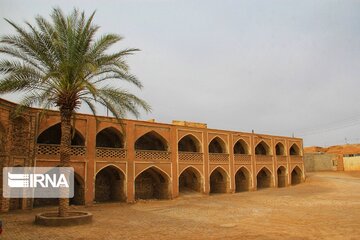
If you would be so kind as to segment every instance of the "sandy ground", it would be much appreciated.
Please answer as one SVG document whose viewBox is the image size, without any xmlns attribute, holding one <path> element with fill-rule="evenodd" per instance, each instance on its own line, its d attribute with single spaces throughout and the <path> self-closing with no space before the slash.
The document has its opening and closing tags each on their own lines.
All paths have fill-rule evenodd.
<svg viewBox="0 0 360 240">
<path fill-rule="evenodd" d="M 88 225 L 58 228 L 37 226 L 33 224 L 34 215 L 46 209 L 36 209 L 32 211 L 20 211 L 0 215 L 3 222 L 3 232 L 0 239 L 75 239 L 79 240 L 96 239 L 296 239 L 360 239 L 360 172 L 344 173 L 324 172 L 307 174 L 306 182 L 300 185 L 279 189 L 268 189 L 252 192 L 206 196 L 202 195 L 186 195 L 174 200 L 156 201 L 145 201 L 134 204 L 114 203 L 97 205 L 90 207 L 76 207 L 80 209 L 92 212 L 94 216 L 94 222 Z"/>
</svg>

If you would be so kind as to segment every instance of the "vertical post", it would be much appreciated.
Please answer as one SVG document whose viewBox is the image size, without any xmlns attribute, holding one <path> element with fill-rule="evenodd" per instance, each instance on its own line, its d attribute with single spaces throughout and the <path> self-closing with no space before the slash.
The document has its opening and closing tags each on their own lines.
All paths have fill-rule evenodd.
<svg viewBox="0 0 360 240">
<path fill-rule="evenodd" d="M 205 194 L 209 194 L 210 192 L 210 184 L 209 167 L 209 162 L 208 141 L 208 134 L 207 130 L 204 130 L 203 135 L 203 147 L 204 163 L 203 161 L 204 167 L 204 192 Z"/>
<path fill-rule="evenodd" d="M 233 142 L 233 136 L 231 133 L 229 136 L 228 134 L 229 152 L 229 165 L 230 183 L 230 193 L 235 193 L 236 186 L 235 185 L 235 178 L 234 159 Z"/>
<path fill-rule="evenodd" d="M 252 189 L 253 191 L 257 190 L 257 168 L 256 164 L 255 147 L 254 130 L 252 130 L 252 132 L 250 140 L 251 158 L 253 172 L 252 175 Z"/>
<path fill-rule="evenodd" d="M 172 180 L 171 185 L 172 192 L 171 197 L 172 198 L 178 197 L 179 193 L 178 182 L 178 147 L 177 130 L 175 126 L 171 126 L 170 129 L 170 143 L 171 159 L 172 165 L 171 163 L 172 169 L 171 168 L 172 177 L 171 175 Z"/>
<path fill-rule="evenodd" d="M 127 149 L 127 157 L 126 155 L 127 161 L 127 202 L 134 202 L 135 200 L 135 191 L 134 186 L 135 182 L 135 178 L 134 174 L 135 170 L 135 126 L 134 122 L 130 121 L 126 123 L 126 139 L 127 145 L 126 143 Z"/>
</svg>

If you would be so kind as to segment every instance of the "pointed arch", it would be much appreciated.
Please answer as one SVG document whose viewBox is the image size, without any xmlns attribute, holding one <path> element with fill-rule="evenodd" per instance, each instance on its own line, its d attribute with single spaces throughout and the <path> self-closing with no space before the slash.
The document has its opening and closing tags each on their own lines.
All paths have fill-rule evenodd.
<svg viewBox="0 0 360 240">
<path fill-rule="evenodd" d="M 228 192 L 229 188 L 229 176 L 228 174 L 222 167 L 218 166 L 211 172 L 210 177 L 210 193 L 224 193 Z"/>
<path fill-rule="evenodd" d="M 144 134 L 136 140 L 135 145 L 135 149 L 138 150 L 147 150 L 164 151 L 168 151 L 168 143 L 160 134 L 153 130 Z"/>
<path fill-rule="evenodd" d="M 123 136 L 120 131 L 113 127 L 107 127 L 98 132 L 96 136 L 96 147 L 116 148 L 124 148 L 124 141 Z"/>
<path fill-rule="evenodd" d="M 275 147 L 276 155 L 279 156 L 285 156 L 285 149 L 284 145 L 280 142 L 278 142 Z"/>
<path fill-rule="evenodd" d="M 300 149 L 298 145 L 296 143 L 292 144 L 292 145 L 289 150 L 290 155 L 301 155 L 300 153 Z"/>
<path fill-rule="evenodd" d="M 287 186 L 286 185 L 286 168 L 283 166 L 279 166 L 277 170 L 278 186 L 279 188 Z"/>
<path fill-rule="evenodd" d="M 249 170 L 245 167 L 242 167 L 236 172 L 235 177 L 235 191 L 238 192 L 248 191 L 250 189 L 251 183 L 251 175 Z"/>
<path fill-rule="evenodd" d="M 178 141 L 178 151 L 185 152 L 201 152 L 201 144 L 198 138 L 192 134 L 188 134 L 184 136 Z"/>
<path fill-rule="evenodd" d="M 191 166 L 190 166 L 186 168 L 180 173 L 179 180 L 179 192 L 182 193 L 191 191 L 200 192 L 201 192 L 202 188 L 202 178 L 200 172 L 195 168 Z"/>
<path fill-rule="evenodd" d="M 243 139 L 239 139 L 234 145 L 233 149 L 233 153 L 236 154 L 249 154 L 249 149 L 248 145 Z"/>
<path fill-rule="evenodd" d="M 302 174 L 303 174 L 301 169 L 300 167 L 296 165 L 293 169 L 291 173 L 291 183 L 292 185 L 296 185 L 302 182 Z"/>
<path fill-rule="evenodd" d="M 40 144 L 60 144 L 61 138 L 61 123 L 58 123 L 51 126 L 40 133 L 37 138 L 37 143 Z M 72 136 L 71 145 L 82 146 L 86 145 L 85 144 L 85 139 L 80 132 L 72 127 L 71 132 L 72 130 Z"/>
<path fill-rule="evenodd" d="M 155 166 L 150 166 L 137 175 L 135 179 L 135 199 L 166 199 L 170 198 L 170 179 L 168 175 L 162 170 Z"/>
<path fill-rule="evenodd" d="M 256 145 L 255 150 L 255 154 L 258 155 L 271 155 L 270 150 L 270 146 L 269 148 L 268 144 L 263 141 L 261 141 Z"/>
<path fill-rule="evenodd" d="M 113 164 L 108 164 L 104 166 L 103 166 L 96 172 L 95 176 L 95 178 L 97 174 L 103 169 L 107 167 L 111 167 L 114 168 L 119 171 L 126 177 L 126 173 L 120 168 L 117 166 Z"/>
<path fill-rule="evenodd" d="M 270 170 L 266 167 L 264 167 L 258 171 L 257 176 L 257 187 L 258 189 L 267 188 L 271 187 L 272 179 L 272 174 Z"/>
<path fill-rule="evenodd" d="M 208 148 L 209 153 L 227 153 L 227 148 L 224 140 L 221 138 L 217 136 L 210 141 Z"/>
<path fill-rule="evenodd" d="M 125 176 L 121 170 L 117 167 L 113 165 L 109 165 L 104 167 L 98 171 L 95 177 L 95 202 L 121 201 L 126 201 L 125 186 Z"/>
</svg>

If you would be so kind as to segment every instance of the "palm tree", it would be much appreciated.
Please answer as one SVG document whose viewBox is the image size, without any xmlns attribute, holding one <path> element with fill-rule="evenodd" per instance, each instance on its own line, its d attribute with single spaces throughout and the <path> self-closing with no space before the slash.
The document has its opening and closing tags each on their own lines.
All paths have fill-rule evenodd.
<svg viewBox="0 0 360 240">
<path fill-rule="evenodd" d="M 16 31 L 16 35 L 3 36 L 0 41 L 0 53 L 4 54 L 10 58 L 0 60 L 0 93 L 26 92 L 19 105 L 21 109 L 35 104 L 44 109 L 55 107 L 60 110 L 61 124 L 60 166 L 69 166 L 71 151 L 71 119 L 82 103 L 86 104 L 95 115 L 96 113 L 96 103 L 105 107 L 117 118 L 122 119 L 128 111 L 135 116 L 139 116 L 139 108 L 150 112 L 150 106 L 144 101 L 124 89 L 107 85 L 108 80 L 124 80 L 142 89 L 142 84 L 135 76 L 131 75 L 125 57 L 134 53 L 139 49 L 127 49 L 108 54 L 108 49 L 123 38 L 115 34 L 106 34 L 95 40 L 95 34 L 100 28 L 92 23 L 95 12 L 87 18 L 84 13 L 75 9 L 66 17 L 59 8 L 53 8 L 51 15 L 51 22 L 40 16 L 35 17 L 35 25 L 26 22 L 26 28 L 21 27 L 9 20 L 5 19 Z M 60 199 L 59 212 L 60 217 L 67 215 L 69 203 L 69 199 Z"/>
</svg>

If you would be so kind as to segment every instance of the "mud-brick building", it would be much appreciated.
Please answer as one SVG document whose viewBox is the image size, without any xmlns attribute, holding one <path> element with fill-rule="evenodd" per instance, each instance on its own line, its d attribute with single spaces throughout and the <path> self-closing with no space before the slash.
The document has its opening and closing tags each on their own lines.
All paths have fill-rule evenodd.
<svg viewBox="0 0 360 240">
<path fill-rule="evenodd" d="M 285 187 L 292 184 L 298 184 L 304 180 L 303 148 L 302 139 L 232 131 L 210 129 L 204 124 L 175 121 L 171 124 L 158 123 L 151 121 L 124 120 L 120 123 L 115 118 L 80 114 L 76 114 L 73 131 L 71 165 L 75 170 L 75 196 L 70 200 L 70 204 L 91 204 L 95 202 L 118 201 L 132 202 L 138 199 L 172 199 L 185 192 L 216 193 L 230 193 L 255 190 L 270 187 Z M 41 109 L 29 108 L 20 116 L 14 117 L 13 112 L 16 104 L 0 99 L 0 160 L 1 168 L 7 166 L 29 166 L 56 167 L 59 163 L 60 123 L 59 113 L 51 110 L 42 116 Z M 9 199 L 1 198 L 0 209 L 4 211 L 56 204 L 57 199 Z"/>
</svg>

